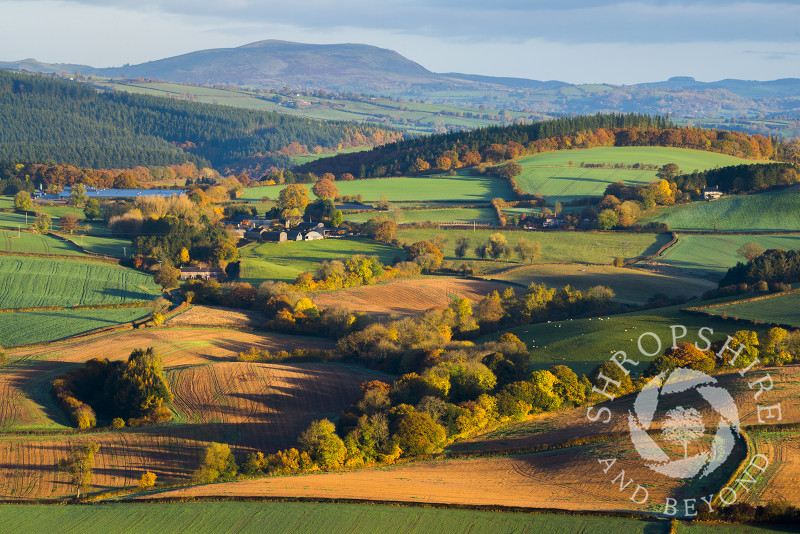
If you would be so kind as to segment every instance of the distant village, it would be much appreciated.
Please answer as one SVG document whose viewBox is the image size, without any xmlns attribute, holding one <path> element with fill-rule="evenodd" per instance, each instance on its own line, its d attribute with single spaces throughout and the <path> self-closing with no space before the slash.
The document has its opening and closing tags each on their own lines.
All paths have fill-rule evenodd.
<svg viewBox="0 0 800 534">
<path fill-rule="evenodd" d="M 240 217 L 234 223 L 234 232 L 242 238 L 254 241 L 271 242 L 280 243 L 290 241 L 311 241 L 329 238 L 338 238 L 353 234 L 350 229 L 341 227 L 327 227 L 321 222 L 301 222 L 290 228 L 284 228 L 277 220 Z"/>
</svg>

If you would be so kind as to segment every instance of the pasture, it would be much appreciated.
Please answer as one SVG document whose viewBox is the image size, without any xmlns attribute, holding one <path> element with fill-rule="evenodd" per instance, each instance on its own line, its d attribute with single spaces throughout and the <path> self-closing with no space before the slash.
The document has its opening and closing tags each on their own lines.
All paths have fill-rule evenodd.
<svg viewBox="0 0 800 534">
<path fill-rule="evenodd" d="M 713 231 L 715 227 L 719 231 L 795 231 L 800 229 L 800 189 L 796 188 L 755 194 L 723 197 L 714 201 L 701 201 L 688 204 L 660 208 L 642 219 L 643 223 L 654 221 L 664 222 L 673 230 Z"/>
<path fill-rule="evenodd" d="M 9 347 L 13 346 L 48 342 L 73 336 L 101 328 L 134 321 L 149 315 L 152 310 L 148 307 L 143 307 L 108 309 L 86 309 L 44 310 L 0 313 L 0 346 Z"/>
<path fill-rule="evenodd" d="M 667 234 L 632 234 L 596 232 L 550 231 L 500 231 L 512 247 L 520 238 L 540 242 L 542 253 L 535 263 L 578 263 L 610 265 L 616 256 L 628 259 L 642 255 L 654 253 L 672 238 Z M 518 261 L 493 260 L 481 261 L 474 251 L 475 246 L 486 243 L 490 236 L 499 230 L 473 229 L 434 229 L 401 229 L 397 231 L 397 238 L 409 243 L 426 240 L 439 244 L 446 260 L 459 264 L 464 261 L 474 262 L 477 272 L 496 272 L 512 266 L 519 265 Z M 456 258 L 454 251 L 458 237 L 467 237 L 469 247 L 463 259 Z"/>
<path fill-rule="evenodd" d="M 362 195 L 364 201 L 379 201 L 384 194 L 389 201 L 456 201 L 467 203 L 487 202 L 496 197 L 508 199 L 513 198 L 508 183 L 498 177 L 476 176 L 463 172 L 456 176 L 438 175 L 432 176 L 381 178 L 338 182 L 334 183 L 342 195 Z M 245 188 L 240 200 L 259 200 L 265 197 L 276 200 L 283 186 L 260 186 Z M 312 185 L 306 184 L 310 191 Z M 312 192 L 310 198 L 315 198 Z"/>
<path fill-rule="evenodd" d="M 629 166 L 636 164 L 644 164 L 662 166 L 668 163 L 677 163 L 682 171 L 689 172 L 696 170 L 704 170 L 719 167 L 748 163 L 751 161 L 731 156 L 712 152 L 689 149 L 668 147 L 597 147 L 586 149 L 576 149 L 547 152 L 518 159 L 519 164 L 533 166 L 566 166 L 571 160 L 576 167 L 581 163 L 592 164 L 604 164 L 610 166 L 620 163 Z"/>
<path fill-rule="evenodd" d="M 363 223 L 379 214 L 387 216 L 399 224 L 419 222 L 472 222 L 494 224 L 498 224 L 496 213 L 492 208 L 453 208 L 431 209 L 403 209 L 399 207 L 394 207 L 389 212 L 378 212 L 372 211 L 368 212 L 344 214 L 344 220 L 354 222 Z"/>
<path fill-rule="evenodd" d="M 149 300 L 159 295 L 160 291 L 150 276 L 134 270 L 110 264 L 92 261 L 68 261 L 43 258 L 12 256 L 0 256 L 0 276 L 4 280 L 0 292 L 0 308 L 44 307 L 49 306 L 77 306 L 97 304 L 118 304 Z"/>
<path fill-rule="evenodd" d="M 737 255 L 737 251 L 744 243 L 755 242 L 767 249 L 774 248 L 788 250 L 800 248 L 800 234 L 784 235 L 755 234 L 751 235 L 702 235 L 680 234 L 677 242 L 659 257 L 641 264 L 666 273 L 682 273 L 704 277 L 716 281 L 720 280 L 728 270 L 739 262 L 746 262 L 745 258 Z"/>
<path fill-rule="evenodd" d="M 800 293 L 782 294 L 778 293 L 766 299 L 752 300 L 726 305 L 715 306 L 704 311 L 721 317 L 724 313 L 726 317 L 750 320 L 758 320 L 767 323 L 792 326 L 800 328 Z"/>
<path fill-rule="evenodd" d="M 354 534 L 370 534 L 375 532 L 421 534 L 432 532 L 494 532 L 498 534 L 528 532 L 547 534 L 589 531 L 604 533 L 627 533 L 666 532 L 666 523 L 640 519 L 554 514 L 536 514 L 433 508 L 327 503 L 217 501 L 173 504 L 145 503 L 118 503 L 90 506 L 0 505 L 0 522 L 9 527 L 8 534 L 36 531 L 84 532 L 88 534 L 102 534 L 113 531 L 122 534 L 138 534 L 142 532 L 190 532 L 198 534 L 222 532 L 293 534 L 300 532 L 346 532 Z"/>
<path fill-rule="evenodd" d="M 413 280 L 398 280 L 371 286 L 364 286 L 315 294 L 314 301 L 319 308 L 343 306 L 353 311 L 371 314 L 394 315 L 414 315 L 432 308 L 445 308 L 456 298 L 467 298 L 475 303 L 494 290 L 501 293 L 509 286 L 500 283 L 445 277 L 435 277 Z"/>
<path fill-rule="evenodd" d="M 11 253 L 53 255 L 63 255 L 80 257 L 85 255 L 78 247 L 53 237 L 36 233 L 12 231 L 0 229 L 0 251 Z"/>
<path fill-rule="evenodd" d="M 241 266 L 240 281 L 257 285 L 266 280 L 274 280 L 293 282 L 300 273 L 307 271 L 315 271 L 318 265 L 324 261 L 350 257 L 359 254 L 370 256 L 377 255 L 383 263 L 390 265 L 395 257 L 405 258 L 405 252 L 366 238 L 328 239 L 313 241 L 274 243 L 258 243 L 241 248 Z"/>
<path fill-rule="evenodd" d="M 525 285 L 532 283 L 543 283 L 550 287 L 560 288 L 567 285 L 584 291 L 598 285 L 608 286 L 615 291 L 617 301 L 630 304 L 643 304 L 656 294 L 671 296 L 683 295 L 689 298 L 702 295 L 705 291 L 717 288 L 715 283 L 692 277 L 654 273 L 642 270 L 609 266 L 564 264 L 544 264 L 517 267 L 492 275 L 492 279 L 509 281 Z"/>
</svg>

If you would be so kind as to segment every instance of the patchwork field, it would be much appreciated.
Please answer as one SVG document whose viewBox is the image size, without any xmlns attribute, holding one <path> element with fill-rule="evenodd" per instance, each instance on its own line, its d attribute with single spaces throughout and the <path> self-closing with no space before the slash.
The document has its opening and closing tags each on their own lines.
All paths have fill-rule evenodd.
<svg viewBox="0 0 800 534">
<path fill-rule="evenodd" d="M 33 311 L 0 313 L 0 346 L 9 347 L 28 344 L 44 343 L 80 334 L 101 328 L 112 326 L 137 320 L 149 315 L 153 311 L 147 305 L 142 307 L 111 309 L 91 309 L 39 310 Z"/>
<path fill-rule="evenodd" d="M 470 280 L 445 277 L 394 281 L 382 284 L 321 293 L 314 296 L 314 301 L 321 309 L 340 305 L 354 311 L 372 314 L 403 315 L 414 315 L 432 308 L 443 308 L 450 304 L 452 299 L 464 297 L 476 302 L 492 291 L 496 290 L 501 293 L 509 286 L 501 283 Z"/>
<path fill-rule="evenodd" d="M 492 279 L 504 280 L 527 285 L 531 283 L 543 283 L 550 287 L 560 288 L 567 285 L 584 291 L 598 285 L 610 286 L 616 294 L 616 300 L 624 303 L 641 304 L 656 294 L 662 294 L 671 297 L 682 294 L 688 298 L 698 296 L 704 292 L 716 288 L 716 284 L 705 280 L 684 276 L 659 274 L 642 270 L 609 266 L 565 264 L 544 264 L 515 267 L 503 272 L 491 275 Z"/>
<path fill-rule="evenodd" d="M 677 163 L 683 171 L 703 170 L 720 166 L 740 164 L 746 161 L 734 157 L 708 152 L 685 149 L 661 147 L 598 147 L 600 148 L 567 150 L 539 154 L 518 159 L 523 168 L 521 175 L 516 178 L 518 185 L 528 193 L 542 193 L 551 202 L 559 201 L 566 202 L 589 196 L 602 196 L 608 184 L 621 181 L 631 184 L 647 183 L 657 178 L 655 170 L 613 168 L 616 163 L 631 166 L 638 163 L 662 166 L 667 163 Z M 580 163 L 593 164 L 602 164 L 609 168 L 581 168 Z"/>
<path fill-rule="evenodd" d="M 12 253 L 35 254 L 44 254 L 78 256 L 85 256 L 85 254 L 76 247 L 59 239 L 46 235 L 0 229 L 0 251 Z"/>
<path fill-rule="evenodd" d="M 417 222 L 471 222 L 497 224 L 497 217 L 495 211 L 489 208 L 447 208 L 445 209 L 416 209 L 412 210 L 398 209 L 393 209 L 384 214 L 399 224 Z M 371 218 L 377 216 L 375 212 L 344 214 L 344 220 L 355 222 L 365 222 Z"/>
<path fill-rule="evenodd" d="M 443 175 L 412 177 L 382 178 L 341 182 L 337 181 L 336 186 L 342 195 L 362 195 L 365 201 L 378 201 L 384 194 L 389 201 L 431 201 L 452 200 L 466 203 L 487 202 L 496 197 L 512 199 L 510 188 L 504 180 L 492 177 L 468 175 L 465 171 L 456 176 Z M 282 186 L 258 186 L 245 189 L 239 200 L 259 200 L 267 196 L 271 199 L 277 199 Z"/>
<path fill-rule="evenodd" d="M 0 307 L 5 308 L 56 306 L 70 306 L 96 304 L 115 304 L 149 300 L 161 293 L 150 276 L 135 270 L 105 263 L 89 261 L 68 261 L 45 258 L 0 256 L 0 276 L 4 280 L 0 292 Z"/>
<path fill-rule="evenodd" d="M 796 474 L 800 468 L 800 434 L 797 430 L 775 431 L 761 431 L 756 428 L 749 431 L 748 435 L 751 441 L 751 454 L 763 454 L 769 459 L 770 467 L 765 473 L 765 477 L 759 481 L 754 491 L 747 494 L 745 501 L 753 505 L 765 504 L 771 501 L 783 501 L 796 506 L 800 505 L 800 492 L 796 480 Z"/>
<path fill-rule="evenodd" d="M 546 231 L 501 231 L 512 248 L 519 239 L 537 241 L 541 246 L 541 255 L 535 263 L 578 263 L 610 265 L 616 256 L 630 259 L 639 256 L 654 253 L 671 239 L 670 234 L 631 234 L 596 232 Z M 475 254 L 474 249 L 476 245 L 486 243 L 491 234 L 497 233 L 497 230 L 447 229 L 402 229 L 397 231 L 397 238 L 410 243 L 425 240 L 440 244 L 446 261 L 459 263 L 469 261 L 474 263 L 478 273 L 495 272 L 519 265 L 518 261 L 491 260 L 482 262 Z M 460 259 L 455 256 L 454 250 L 458 237 L 467 237 L 469 247 L 464 258 Z"/>
<path fill-rule="evenodd" d="M 369 534 L 379 531 L 389 533 L 426 534 L 433 531 L 454 532 L 487 532 L 506 533 L 535 532 L 543 534 L 559 534 L 563 532 L 614 532 L 639 533 L 666 532 L 666 523 L 638 519 L 554 514 L 536 514 L 377 505 L 282 502 L 192 502 L 177 504 L 152 504 L 118 503 L 99 506 L 52 506 L 32 505 L 24 506 L 0 505 L 0 522 L 11 527 L 7 534 L 16 534 L 31 530 L 43 532 L 55 529 L 65 532 L 80 531 L 89 534 L 102 534 L 112 531 L 122 534 L 139 534 L 144 528 L 166 532 L 190 532 L 200 534 L 228 531 L 235 525 L 235 532 L 256 533 L 295 534 L 299 532 L 346 532 L 354 534 Z"/>
<path fill-rule="evenodd" d="M 683 273 L 695 276 L 701 276 L 716 281 L 723 277 L 729 268 L 746 261 L 743 257 L 737 256 L 737 251 L 744 243 L 755 242 L 767 249 L 774 248 L 788 250 L 800 248 L 800 234 L 784 235 L 692 235 L 680 234 L 676 243 L 657 258 L 637 265 L 665 272 Z"/>
<path fill-rule="evenodd" d="M 642 220 L 643 222 L 656 221 L 667 223 L 672 230 L 688 230 L 711 231 L 716 227 L 719 231 L 795 231 L 800 227 L 800 190 L 794 188 L 790 190 L 784 190 L 748 195 L 724 197 L 711 202 L 703 201 L 682 205 L 660 208 Z"/>
<path fill-rule="evenodd" d="M 261 243 L 241 248 L 241 281 L 250 283 L 256 286 L 266 280 L 279 280 L 293 283 L 298 274 L 307 271 L 315 271 L 320 262 L 350 257 L 358 254 L 377 255 L 384 264 L 391 264 L 394 257 L 405 257 L 405 253 L 401 250 L 366 239 L 359 238 L 349 239 L 330 239 L 311 241 L 276 243 Z"/>
<path fill-rule="evenodd" d="M 734 318 L 763 321 L 769 323 L 794 326 L 800 328 L 800 293 L 795 292 L 790 294 L 776 294 L 770 298 L 708 308 L 703 311 L 720 316 L 724 314 L 728 317 Z"/>
</svg>

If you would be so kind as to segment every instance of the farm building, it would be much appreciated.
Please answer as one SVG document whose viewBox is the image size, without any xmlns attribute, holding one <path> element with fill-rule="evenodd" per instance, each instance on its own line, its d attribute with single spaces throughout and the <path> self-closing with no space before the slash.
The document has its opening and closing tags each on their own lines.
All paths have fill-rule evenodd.
<svg viewBox="0 0 800 534">
<path fill-rule="evenodd" d="M 225 273 L 221 268 L 197 267 L 180 267 L 180 280 L 198 279 L 202 279 L 209 280 L 207 279 L 221 280 L 225 278 Z"/>
<path fill-rule="evenodd" d="M 286 231 L 288 241 L 302 241 L 304 238 L 302 232 L 295 230 L 291 230 L 287 232 Z"/>
<path fill-rule="evenodd" d="M 287 241 L 288 236 L 286 231 L 262 231 L 260 235 L 260 240 L 264 241 L 275 242 L 283 242 Z"/>
<path fill-rule="evenodd" d="M 717 185 L 712 188 L 703 188 L 701 192 L 705 200 L 714 200 L 720 198 L 724 194 L 718 189 Z"/>
<path fill-rule="evenodd" d="M 542 223 L 542 227 L 549 228 L 547 227 L 554 228 L 561 227 L 565 221 L 563 217 L 554 216 L 549 216 L 544 219 Z"/>
<path fill-rule="evenodd" d="M 324 239 L 324 238 L 323 234 L 316 230 L 311 230 L 309 231 L 308 231 L 303 234 L 304 240 L 310 241 L 313 240 L 319 240 Z"/>
</svg>

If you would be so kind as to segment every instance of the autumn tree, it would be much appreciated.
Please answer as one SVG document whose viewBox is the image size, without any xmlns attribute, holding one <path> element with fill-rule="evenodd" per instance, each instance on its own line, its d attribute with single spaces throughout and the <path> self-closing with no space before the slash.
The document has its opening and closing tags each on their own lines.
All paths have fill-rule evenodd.
<svg viewBox="0 0 800 534">
<path fill-rule="evenodd" d="M 381 216 L 374 217 L 367 221 L 362 228 L 363 232 L 367 235 L 378 241 L 385 243 L 390 243 L 395 237 L 396 228 L 397 226 L 395 222 L 383 215 Z"/>
<path fill-rule="evenodd" d="M 31 196 L 29 192 L 24 190 L 16 193 L 14 200 L 14 205 L 16 210 L 21 211 L 30 211 L 32 208 L 32 200 Z"/>
<path fill-rule="evenodd" d="M 49 232 L 51 228 L 52 224 L 52 219 L 45 213 L 39 213 L 34 225 L 37 231 L 42 234 Z"/>
<path fill-rule="evenodd" d="M 421 173 L 426 171 L 430 169 L 430 164 L 426 161 L 420 158 L 417 158 L 410 168 L 408 172 L 415 173 Z"/>
<path fill-rule="evenodd" d="M 335 427 L 333 423 L 327 419 L 315 421 L 301 434 L 298 440 L 302 448 L 317 464 L 320 468 L 327 469 L 340 467 L 344 462 L 347 451 L 343 442 L 335 432 Z"/>
<path fill-rule="evenodd" d="M 520 259 L 523 263 L 529 260 L 531 264 L 536 260 L 541 253 L 541 245 L 536 241 L 520 238 L 515 245 L 514 249 Z"/>
<path fill-rule="evenodd" d="M 70 198 L 68 202 L 69 205 L 76 207 L 84 206 L 88 199 L 85 188 L 82 184 L 76 184 L 71 188 Z"/>
<path fill-rule="evenodd" d="M 488 254 L 494 259 L 496 260 L 510 249 L 505 236 L 499 233 L 494 233 L 489 236 L 487 247 Z"/>
<path fill-rule="evenodd" d="M 180 275 L 180 270 L 169 265 L 163 265 L 156 274 L 154 279 L 157 284 L 161 285 L 164 290 L 172 289 L 178 287 L 178 279 Z"/>
<path fill-rule="evenodd" d="M 767 250 L 764 247 L 757 243 L 752 241 L 746 243 L 739 247 L 737 251 L 737 256 L 744 257 L 747 261 L 751 261 L 760 256 Z"/>
<path fill-rule="evenodd" d="M 460 259 L 464 258 L 469 248 L 470 243 L 468 238 L 464 236 L 461 236 L 457 238 L 455 247 L 454 252 L 456 257 Z"/>
<path fill-rule="evenodd" d="M 97 443 L 91 442 L 78 444 L 74 443 L 70 444 L 66 458 L 58 460 L 56 467 L 58 471 L 66 474 L 70 477 L 70 482 L 75 488 L 77 492 L 76 498 L 80 500 L 81 492 L 86 492 L 91 487 L 92 477 L 92 471 L 95 454 L 99 451 L 100 447 Z"/>
<path fill-rule="evenodd" d="M 278 199 L 278 205 L 281 210 L 289 210 L 296 209 L 302 212 L 309 203 L 309 192 L 307 186 L 300 184 L 290 184 L 280 191 Z"/>
<path fill-rule="evenodd" d="M 77 217 L 71 214 L 67 214 L 60 218 L 58 222 L 59 228 L 64 233 L 72 234 L 79 228 L 78 221 Z"/>
<path fill-rule="evenodd" d="M 443 254 L 437 246 L 428 241 L 420 241 L 412 244 L 408 249 L 409 259 L 418 263 L 428 270 L 433 270 L 438 268 L 441 264 L 443 260 Z"/>
<path fill-rule="evenodd" d="M 201 453 L 200 464 L 193 477 L 196 482 L 201 483 L 208 483 L 223 479 L 231 478 L 235 476 L 238 469 L 232 452 L 229 445 L 211 442 Z"/>
<path fill-rule="evenodd" d="M 98 218 L 100 214 L 99 201 L 95 198 L 91 198 L 87 200 L 83 212 L 86 219 L 92 221 Z"/>
<path fill-rule="evenodd" d="M 145 490 L 154 487 L 156 481 L 157 475 L 149 471 L 142 474 L 138 484 L 139 488 Z"/>
<path fill-rule="evenodd" d="M 616 226 L 619 222 L 619 217 L 615 210 L 611 209 L 607 209 L 600 212 L 597 222 L 598 227 L 602 230 L 610 230 Z"/>
<path fill-rule="evenodd" d="M 332 180 L 323 178 L 316 182 L 312 189 L 314 194 L 319 198 L 324 199 L 334 199 L 339 198 L 340 192 Z"/>
</svg>

